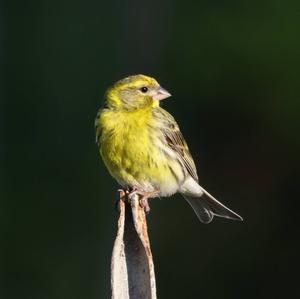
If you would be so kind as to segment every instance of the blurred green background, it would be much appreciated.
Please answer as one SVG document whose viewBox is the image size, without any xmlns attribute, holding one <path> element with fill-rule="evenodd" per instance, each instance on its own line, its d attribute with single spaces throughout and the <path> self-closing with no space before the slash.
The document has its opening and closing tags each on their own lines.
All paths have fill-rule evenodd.
<svg viewBox="0 0 300 299">
<path fill-rule="evenodd" d="M 1 216 L 4 230 L 5 268 L 3 299 L 89 299 L 110 298 L 110 259 L 116 228 L 117 214 L 114 209 L 117 185 L 104 168 L 94 141 L 94 119 L 106 88 L 115 81 L 131 74 L 141 73 L 153 76 L 174 96 L 162 104 L 178 121 L 195 160 L 202 185 L 224 203 L 244 217 L 243 224 L 216 218 L 209 226 L 200 224 L 190 208 L 180 196 L 151 202 L 151 212 L 148 219 L 156 270 L 158 298 L 295 298 L 299 274 L 296 266 L 300 249 L 298 217 L 299 186 L 300 8 L 300 1 L 212 1 L 180 0 L 157 1 L 56 1 L 11 1 L 3 5 L 1 40 L 3 45 L 1 75 L 2 91 L 0 111 L 1 127 L 1 197 L 4 201 Z"/>
</svg>

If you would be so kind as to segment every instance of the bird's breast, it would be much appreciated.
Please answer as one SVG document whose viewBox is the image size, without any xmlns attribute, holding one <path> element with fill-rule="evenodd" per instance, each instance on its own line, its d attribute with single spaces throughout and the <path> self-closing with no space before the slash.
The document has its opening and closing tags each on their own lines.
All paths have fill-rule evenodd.
<svg viewBox="0 0 300 299">
<path fill-rule="evenodd" d="M 123 185 L 138 185 L 147 190 L 154 189 L 161 189 L 165 190 L 164 195 L 175 193 L 178 187 L 178 178 L 181 174 L 180 165 L 175 161 L 169 160 L 159 146 L 162 142 L 159 129 L 156 131 L 151 112 L 144 112 L 139 113 L 125 114 L 120 114 L 104 115 L 100 120 L 102 128 L 102 133 L 100 141 L 100 151 L 104 161 L 110 173 L 114 177 Z"/>
</svg>

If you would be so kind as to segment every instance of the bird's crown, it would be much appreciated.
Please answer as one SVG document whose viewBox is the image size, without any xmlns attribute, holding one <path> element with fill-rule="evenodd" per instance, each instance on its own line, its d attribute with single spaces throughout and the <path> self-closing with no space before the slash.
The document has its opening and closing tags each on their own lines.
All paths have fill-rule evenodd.
<svg viewBox="0 0 300 299">
<path fill-rule="evenodd" d="M 155 79 L 151 77 L 139 74 L 130 76 L 118 81 L 111 87 L 107 91 L 105 95 L 105 102 L 106 106 L 110 109 L 119 110 L 124 110 L 131 111 L 139 109 L 155 107 L 159 106 L 159 100 L 169 97 L 170 95 L 167 91 L 160 87 L 159 83 Z"/>
</svg>

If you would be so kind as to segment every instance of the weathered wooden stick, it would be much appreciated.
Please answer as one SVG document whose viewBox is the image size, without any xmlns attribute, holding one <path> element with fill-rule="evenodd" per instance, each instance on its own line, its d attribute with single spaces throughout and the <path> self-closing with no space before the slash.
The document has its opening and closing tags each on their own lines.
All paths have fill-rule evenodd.
<svg viewBox="0 0 300 299">
<path fill-rule="evenodd" d="M 113 249 L 111 265 L 111 279 L 112 299 L 156 299 L 156 288 L 154 267 L 147 228 L 146 216 L 144 210 L 140 205 L 138 195 L 135 195 L 130 202 L 121 200 L 119 204 L 120 212 L 118 223 L 118 230 Z"/>
</svg>

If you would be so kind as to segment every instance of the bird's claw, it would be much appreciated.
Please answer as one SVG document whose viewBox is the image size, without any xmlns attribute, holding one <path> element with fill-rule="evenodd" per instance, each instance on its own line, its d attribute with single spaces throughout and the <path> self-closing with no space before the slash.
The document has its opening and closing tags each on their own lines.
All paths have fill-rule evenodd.
<svg viewBox="0 0 300 299">
<path fill-rule="evenodd" d="M 139 197 L 139 203 L 140 207 L 144 209 L 145 213 L 149 213 L 150 212 L 150 208 L 148 200 L 150 198 L 157 196 L 159 192 L 156 190 L 152 192 L 149 192 L 141 191 L 136 188 L 134 188 L 131 190 L 128 188 L 123 188 L 125 189 L 120 189 L 116 190 L 119 192 L 119 198 L 116 204 L 117 210 L 120 211 L 120 202 L 121 200 L 125 202 L 127 199 L 130 203 L 132 201 L 135 195 L 138 195 Z"/>
<path fill-rule="evenodd" d="M 128 198 L 131 200 L 132 200 L 134 195 L 139 195 L 139 205 L 144 209 L 145 213 L 149 213 L 150 212 L 150 208 L 148 200 L 150 198 L 156 197 L 159 193 L 159 191 L 157 190 L 150 192 L 140 191 L 135 188 L 128 194 Z"/>
<path fill-rule="evenodd" d="M 143 208 L 145 212 L 146 213 L 148 214 L 150 211 L 150 205 L 149 207 L 148 197 L 142 197 L 139 201 L 139 203 L 142 209 Z"/>
</svg>

